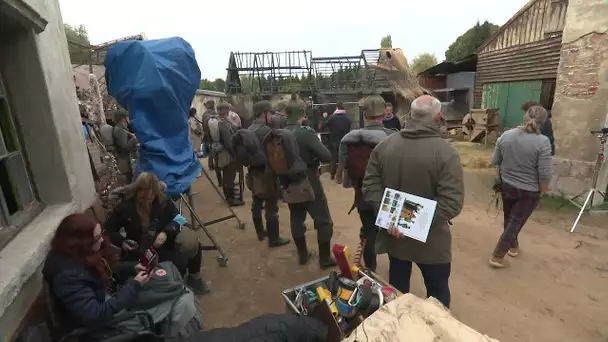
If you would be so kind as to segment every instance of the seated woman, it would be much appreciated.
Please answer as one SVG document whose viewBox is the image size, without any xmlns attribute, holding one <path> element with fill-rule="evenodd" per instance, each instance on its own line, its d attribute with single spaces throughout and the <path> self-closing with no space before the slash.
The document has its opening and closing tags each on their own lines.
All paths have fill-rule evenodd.
<svg viewBox="0 0 608 342">
<path fill-rule="evenodd" d="M 62 316 L 68 325 L 69 330 L 89 326 L 93 322 L 102 322 L 110 319 L 119 312 L 128 308 L 134 303 L 141 288 L 150 278 L 150 274 L 146 273 L 141 265 L 129 264 L 117 264 L 112 261 L 111 255 L 110 244 L 104 242 L 101 226 L 86 214 L 73 214 L 66 217 L 60 224 L 51 242 L 51 249 L 43 267 L 43 277 L 50 285 L 52 291 L 60 307 Z M 88 336 L 88 340 L 101 340 L 117 332 L 110 329 L 95 333 L 95 336 Z"/>
<path fill-rule="evenodd" d="M 184 277 L 187 271 L 186 284 L 198 295 L 203 295 L 210 292 L 200 273 L 202 261 L 202 248 L 200 243 L 195 244 L 194 251 L 181 250 L 180 246 L 175 242 L 180 229 L 179 224 L 173 220 L 179 212 L 172 200 L 165 195 L 166 185 L 153 174 L 145 172 L 140 174 L 134 183 L 123 188 L 124 199 L 114 210 L 105 222 L 105 229 L 113 244 L 122 249 L 126 260 L 137 261 L 144 252 L 153 246 L 159 255 L 159 262 L 171 261 Z M 125 236 L 119 231 L 124 227 Z"/>
</svg>

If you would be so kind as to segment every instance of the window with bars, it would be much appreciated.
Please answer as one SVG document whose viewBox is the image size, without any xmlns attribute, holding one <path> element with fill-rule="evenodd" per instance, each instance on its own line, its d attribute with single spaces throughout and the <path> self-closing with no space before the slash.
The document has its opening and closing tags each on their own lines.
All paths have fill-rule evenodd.
<svg viewBox="0 0 608 342">
<path fill-rule="evenodd" d="M 29 210 L 35 202 L 35 198 L 27 167 L 24 153 L 10 108 L 5 86 L 0 75 L 0 248 L 14 235 L 13 233 L 30 219 Z"/>
</svg>

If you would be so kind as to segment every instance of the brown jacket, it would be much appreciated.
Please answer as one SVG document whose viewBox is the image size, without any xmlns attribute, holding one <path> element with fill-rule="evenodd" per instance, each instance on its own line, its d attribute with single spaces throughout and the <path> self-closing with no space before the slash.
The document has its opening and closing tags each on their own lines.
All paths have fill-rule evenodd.
<svg viewBox="0 0 608 342">
<path fill-rule="evenodd" d="M 379 208 L 385 187 L 387 187 L 437 201 L 436 211 L 426 244 L 407 237 L 399 239 L 392 237 L 384 229 L 380 229 L 376 243 L 376 249 L 379 254 L 388 253 L 395 258 L 425 264 L 441 264 L 451 262 L 451 233 L 447 221 L 457 216 L 462 211 L 464 196 L 463 171 L 458 154 L 449 143 L 441 138 L 439 128 L 434 125 L 409 122 L 399 134 L 393 134 L 376 146 L 370 157 L 362 187 L 363 194 L 366 202 L 372 204 L 377 212 Z"/>
</svg>

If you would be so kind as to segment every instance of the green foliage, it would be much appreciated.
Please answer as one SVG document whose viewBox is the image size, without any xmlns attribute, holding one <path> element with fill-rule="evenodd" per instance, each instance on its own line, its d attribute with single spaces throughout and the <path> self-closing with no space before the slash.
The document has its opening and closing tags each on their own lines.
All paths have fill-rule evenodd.
<svg viewBox="0 0 608 342">
<path fill-rule="evenodd" d="M 416 75 L 437 64 L 438 63 L 437 59 L 435 55 L 430 53 L 420 53 L 416 57 L 412 59 L 410 65 L 412 72 Z"/>
<path fill-rule="evenodd" d="M 199 83 L 199 89 L 209 90 L 223 92 L 225 91 L 226 84 L 224 80 L 220 78 L 216 78 L 214 81 L 208 80 L 210 79 L 203 78 Z"/>
<path fill-rule="evenodd" d="M 386 35 L 388 36 L 384 36 L 381 40 L 381 48 L 392 48 L 392 39 L 391 35 Z"/>
<path fill-rule="evenodd" d="M 495 34 L 501 27 L 485 21 L 482 25 L 478 21 L 474 26 L 459 37 L 451 44 L 445 53 L 446 61 L 456 61 L 477 52 L 477 49 Z"/>
<path fill-rule="evenodd" d="M 88 63 L 89 59 L 89 55 L 90 49 L 79 46 L 72 43 L 75 43 L 86 46 L 90 46 L 90 42 L 89 40 L 88 33 L 84 25 L 74 26 L 68 24 L 64 24 L 64 29 L 68 43 L 68 48 L 72 65 L 73 64 L 84 64 Z"/>
</svg>

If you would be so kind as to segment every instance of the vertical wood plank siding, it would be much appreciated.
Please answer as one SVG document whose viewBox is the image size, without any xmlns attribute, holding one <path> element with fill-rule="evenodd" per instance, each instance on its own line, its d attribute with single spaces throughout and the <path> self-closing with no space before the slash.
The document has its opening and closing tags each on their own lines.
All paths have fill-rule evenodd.
<svg viewBox="0 0 608 342">
<path fill-rule="evenodd" d="M 555 78 L 560 57 L 562 37 L 562 31 L 564 26 L 568 2 L 567 0 L 536 0 L 527 5 L 503 26 L 498 33 L 479 49 L 474 98 L 474 108 L 480 108 L 482 103 L 483 84 L 489 83 L 530 80 L 550 79 Z"/>
</svg>

